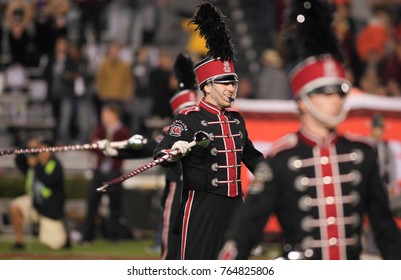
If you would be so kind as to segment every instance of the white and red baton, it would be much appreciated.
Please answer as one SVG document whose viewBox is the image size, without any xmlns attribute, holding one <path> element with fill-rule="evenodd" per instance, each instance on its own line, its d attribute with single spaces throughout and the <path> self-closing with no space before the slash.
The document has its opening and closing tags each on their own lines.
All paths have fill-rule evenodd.
<svg viewBox="0 0 401 280">
<path fill-rule="evenodd" d="M 92 144 L 86 143 L 88 144 L 67 145 L 51 147 L 28 148 L 14 149 L 0 149 L 0 156 L 6 155 L 25 154 L 35 154 L 45 152 L 60 152 L 82 150 L 94 150 L 99 149 L 99 143 L 90 143 Z M 110 146 L 116 149 L 120 149 L 132 147 L 137 149 L 141 146 L 147 143 L 147 139 L 140 135 L 134 135 L 127 140 L 110 142 Z"/>
<path fill-rule="evenodd" d="M 106 191 L 108 187 L 122 182 L 155 166 L 179 154 L 181 152 L 178 150 L 173 150 L 159 158 L 140 167 L 139 168 L 121 176 L 104 183 L 101 187 L 97 188 L 97 191 Z M 203 131 L 199 131 L 194 134 L 194 140 L 188 144 L 190 148 L 196 146 L 207 147 L 212 139 L 213 137 L 207 133 Z"/>
</svg>

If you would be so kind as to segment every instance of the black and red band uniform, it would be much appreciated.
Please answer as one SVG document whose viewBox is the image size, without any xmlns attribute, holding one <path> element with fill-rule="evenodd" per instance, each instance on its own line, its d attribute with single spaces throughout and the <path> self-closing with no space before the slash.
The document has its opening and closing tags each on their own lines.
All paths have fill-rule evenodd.
<svg viewBox="0 0 401 280">
<path fill-rule="evenodd" d="M 401 241 L 400 232 L 393 219 L 388 206 L 388 198 L 379 176 L 377 162 L 374 148 L 362 137 L 340 136 L 334 131 L 323 139 L 302 128 L 299 132 L 289 134 L 276 142 L 266 161 L 259 164 L 255 173 L 255 179 L 250 188 L 244 208 L 228 238 L 235 242 L 233 247 L 228 245 L 223 257 L 229 259 L 234 256 L 239 259 L 247 258 L 254 244 L 271 214 L 275 212 L 281 225 L 284 239 L 283 249 L 287 251 L 302 251 L 307 259 L 359 259 L 362 251 L 361 235 L 365 219 L 367 217 L 376 237 L 378 247 L 384 259 L 401 259 Z"/>
<path fill-rule="evenodd" d="M 263 161 L 263 156 L 254 146 L 248 136 L 243 117 L 236 111 L 229 109 L 222 109 L 209 103 L 202 99 L 197 106 L 188 107 L 180 111 L 175 117 L 167 134 L 159 144 L 155 152 L 155 157 L 169 150 L 175 142 L 180 140 L 189 142 L 193 141 L 194 134 L 199 131 L 203 131 L 209 134 L 212 140 L 207 147 L 195 146 L 187 156 L 181 158 L 183 177 L 183 197 L 179 217 L 178 230 L 181 238 L 180 245 L 180 259 L 216 259 L 223 244 L 224 235 L 236 209 L 243 203 L 243 197 L 241 179 L 241 172 L 242 162 L 252 173 L 258 162 Z"/>
</svg>

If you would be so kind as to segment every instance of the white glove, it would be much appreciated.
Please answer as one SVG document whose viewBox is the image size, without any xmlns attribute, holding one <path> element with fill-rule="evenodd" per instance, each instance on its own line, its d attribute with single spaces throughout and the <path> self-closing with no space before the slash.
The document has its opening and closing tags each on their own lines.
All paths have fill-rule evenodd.
<svg viewBox="0 0 401 280">
<path fill-rule="evenodd" d="M 128 139 L 128 142 L 126 146 L 128 148 L 137 149 L 141 149 L 146 143 L 147 145 L 147 139 L 142 136 L 143 135 L 136 134 L 134 135 Z"/>
<path fill-rule="evenodd" d="M 173 146 L 171 147 L 171 151 L 178 150 L 179 154 L 176 156 L 179 158 L 185 156 L 191 151 L 191 146 L 190 148 L 189 142 L 180 140 L 180 141 L 175 142 Z"/>
<path fill-rule="evenodd" d="M 104 155 L 112 157 L 118 155 L 118 153 L 117 149 L 112 148 L 110 144 L 110 141 L 106 139 L 102 139 L 97 141 L 98 147 L 103 153 Z"/>
</svg>

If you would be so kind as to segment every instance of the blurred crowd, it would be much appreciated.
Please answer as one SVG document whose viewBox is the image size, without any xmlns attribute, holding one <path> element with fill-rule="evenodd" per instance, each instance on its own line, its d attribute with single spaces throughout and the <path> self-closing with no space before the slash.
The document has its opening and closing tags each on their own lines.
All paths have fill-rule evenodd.
<svg viewBox="0 0 401 280">
<path fill-rule="evenodd" d="M 170 43 L 160 35 L 156 42 L 157 25 L 167 3 L 162 1 L 90 0 L 13 0 L 1 2 L 1 19 L 3 23 L 1 30 L 1 67 L 2 81 L 1 92 L 5 95 L 27 94 L 35 102 L 49 103 L 55 123 L 53 133 L 57 144 L 66 144 L 74 141 L 84 143 L 89 140 L 92 127 L 99 123 L 99 112 L 106 103 L 116 103 L 121 107 L 124 122 L 136 133 L 151 133 L 153 128 L 158 128 L 172 116 L 168 102 L 175 89 L 171 73 L 174 50 Z M 163 16 L 168 24 L 174 25 L 175 21 Z M 38 81 L 42 81 L 41 86 L 31 87 Z M 144 121 L 155 119 L 149 126 Z"/>
<path fill-rule="evenodd" d="M 401 95 L 401 2 L 397 0 L 330 0 L 334 10 L 334 28 L 343 51 L 348 78 L 356 89 L 370 94 L 393 97 Z M 284 38 L 280 28 L 283 26 L 282 17 L 276 15 L 275 20 L 270 24 L 276 29 L 271 35 L 272 47 L 262 52 L 261 61 L 263 67 L 260 74 L 262 80 L 255 91 L 257 98 L 283 98 L 287 97 L 284 85 L 273 93 L 269 89 L 278 87 L 278 83 L 283 85 L 285 70 L 293 64 L 290 52 L 282 47 Z M 282 15 L 285 8 L 284 1 L 273 1 L 275 10 L 276 14 Z"/>
<path fill-rule="evenodd" d="M 196 62 L 205 55 L 207 51 L 197 32 L 186 23 L 200 1 L 187 0 L 1 0 L 0 5 L 1 34 L 0 55 L 0 92 L 4 95 L 30 91 L 30 96 L 41 102 L 50 104 L 55 122 L 53 134 L 58 145 L 75 142 L 84 143 L 90 139 L 91 128 L 99 123 L 99 116 L 102 106 L 110 102 L 118 104 L 123 112 L 122 119 L 132 132 L 148 136 L 171 120 L 172 113 L 168 103 L 177 87 L 171 71 L 176 52 L 187 51 Z M 349 78 L 357 88 L 366 93 L 390 97 L 401 96 L 401 4 L 396 0 L 331 0 L 335 11 L 335 29 L 344 51 Z M 261 67 L 256 76 L 240 72 L 239 98 L 290 99 L 290 92 L 285 78 L 290 59 L 282 47 L 281 26 L 281 15 L 284 9 L 286 0 L 247 1 L 236 1 L 243 5 L 254 5 L 256 11 L 262 11 L 259 19 L 244 19 L 258 21 L 261 30 L 265 30 L 270 42 L 261 53 L 259 60 Z M 43 82 L 41 87 L 28 87 L 29 83 L 38 80 Z M 222 6 L 230 1 L 212 1 Z M 270 15 L 271 19 L 266 21 L 266 15 Z"/>
<path fill-rule="evenodd" d="M 336 5 L 335 22 L 335 27 L 338 37 L 343 48 L 351 81 L 364 92 L 384 96 L 401 96 L 401 5 L 400 1 L 356 1 L 334 0 Z"/>
</svg>

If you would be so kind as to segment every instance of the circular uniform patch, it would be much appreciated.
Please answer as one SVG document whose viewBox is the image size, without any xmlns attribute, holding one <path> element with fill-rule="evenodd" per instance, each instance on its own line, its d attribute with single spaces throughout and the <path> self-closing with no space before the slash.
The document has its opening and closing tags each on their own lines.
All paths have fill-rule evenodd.
<svg viewBox="0 0 401 280">
<path fill-rule="evenodd" d="M 170 128 L 169 134 L 172 136 L 177 136 L 175 137 L 181 136 L 182 130 L 183 132 L 183 127 L 181 125 L 173 124 Z"/>
<path fill-rule="evenodd" d="M 170 126 L 168 133 L 170 135 L 175 137 L 179 137 L 181 136 L 182 132 L 188 130 L 188 128 L 186 124 L 181 120 L 175 120 Z"/>
<path fill-rule="evenodd" d="M 187 130 L 188 129 L 185 123 L 184 123 L 181 121 L 177 120 L 173 123 L 172 123 L 169 129 L 169 135 L 176 137 L 180 137 L 183 131 Z"/>
</svg>

